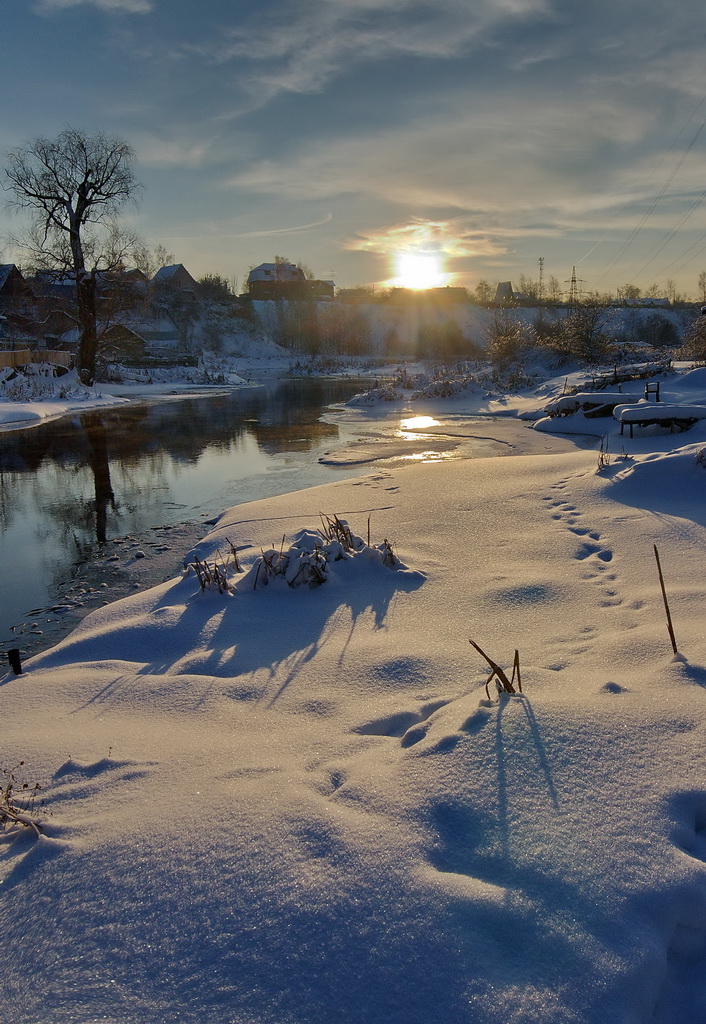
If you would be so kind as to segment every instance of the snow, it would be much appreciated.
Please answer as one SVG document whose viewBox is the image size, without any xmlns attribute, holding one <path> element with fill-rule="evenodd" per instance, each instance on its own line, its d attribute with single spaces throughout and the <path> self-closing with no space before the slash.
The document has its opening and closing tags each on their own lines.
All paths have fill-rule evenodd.
<svg viewBox="0 0 706 1024">
<path fill-rule="evenodd" d="M 502 407 L 526 434 L 529 454 L 362 468 L 360 477 L 227 509 L 189 557 L 224 567 L 230 587 L 202 586 L 194 570 L 92 612 L 65 641 L 27 661 L 23 675 L 0 678 L 4 765 L 45 786 L 46 811 L 41 838 L 23 828 L 0 837 L 0 938 L 6 1024 L 109 1021 L 113 1024 L 509 1024 L 682 1024 L 706 1020 L 706 695 L 706 633 L 703 615 L 703 556 L 706 550 L 706 426 L 672 436 L 657 427 L 618 441 L 616 421 L 570 416 L 537 419 L 535 432 L 516 417 L 539 415 L 565 384 L 562 378 L 518 397 L 467 396 L 414 405 L 440 422 Z M 253 567 L 264 557 L 315 558 L 316 536 L 336 514 L 359 539 L 342 558 L 332 541 L 321 585 L 287 586 L 286 570 L 261 587 Z M 470 639 L 509 673 L 518 649 L 523 693 L 485 696 L 488 667 Z M 665 401 L 697 403 L 706 393 L 705 373 L 697 371 L 661 380 Z M 569 430 L 610 440 L 608 460 L 546 432 Z M 671 650 L 653 550 L 659 550 L 680 657 Z M 387 539 L 399 563 L 374 554 Z M 366 416 L 359 406 L 341 415 Z"/>
<path fill-rule="evenodd" d="M 123 403 L 127 399 L 111 395 L 102 395 L 98 389 L 88 389 L 79 388 L 62 398 L 50 399 L 42 401 L 0 401 L 0 429 L 7 428 L 12 429 L 29 426 L 60 417 L 76 411 L 85 411 L 105 408 Z"/>
<path fill-rule="evenodd" d="M 658 403 L 642 400 L 636 404 L 617 406 L 614 411 L 614 418 L 621 422 L 639 422 L 648 417 L 659 419 L 689 418 L 702 419 L 706 417 L 706 404 L 699 405 Z"/>
</svg>

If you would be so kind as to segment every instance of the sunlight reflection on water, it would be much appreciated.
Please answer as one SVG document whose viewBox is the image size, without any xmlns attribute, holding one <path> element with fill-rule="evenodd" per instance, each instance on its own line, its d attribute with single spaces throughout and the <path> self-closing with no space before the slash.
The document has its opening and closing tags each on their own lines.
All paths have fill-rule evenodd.
<svg viewBox="0 0 706 1024">
<path fill-rule="evenodd" d="M 459 457 L 457 451 L 440 452 L 436 451 L 426 451 L 407 455 L 401 457 L 401 461 L 408 461 L 418 463 L 423 463 L 447 461 Z"/>
<path fill-rule="evenodd" d="M 421 430 L 440 425 L 439 421 L 430 416 L 419 415 L 417 416 L 405 418 L 400 421 L 400 431 L 410 431 Z"/>
</svg>

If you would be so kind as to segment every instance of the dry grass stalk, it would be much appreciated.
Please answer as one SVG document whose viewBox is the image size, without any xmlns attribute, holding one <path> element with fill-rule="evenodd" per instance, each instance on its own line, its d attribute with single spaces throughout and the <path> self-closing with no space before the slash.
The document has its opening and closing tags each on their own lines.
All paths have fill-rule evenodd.
<svg viewBox="0 0 706 1024">
<path fill-rule="evenodd" d="M 230 550 L 230 556 L 232 557 L 233 561 L 234 570 L 239 573 L 244 571 L 239 562 L 236 546 L 226 536 L 226 540 L 229 546 Z"/>
<path fill-rule="evenodd" d="M 38 797 L 42 788 L 38 782 L 31 787 L 26 783 L 19 783 L 14 772 L 23 765 L 25 761 L 20 761 L 13 769 L 1 769 L 1 773 L 5 778 L 5 782 L 0 788 L 0 830 L 4 831 L 15 826 L 27 827 L 31 828 L 39 835 L 41 831 L 41 825 L 39 819 L 39 810 L 45 802 Z"/>
<path fill-rule="evenodd" d="M 394 553 L 391 543 L 385 538 L 380 548 L 382 555 L 382 560 L 384 565 L 390 568 L 394 568 L 398 561 Z"/>
<path fill-rule="evenodd" d="M 336 541 L 341 544 L 344 550 L 348 553 L 353 547 L 353 536 L 349 525 L 335 514 L 331 517 L 320 512 L 320 517 L 322 521 L 322 527 L 321 534 L 327 542 Z"/>
<path fill-rule="evenodd" d="M 519 692 L 522 693 L 521 677 L 520 670 L 519 651 L 515 648 L 512 677 L 511 682 L 514 683 L 516 677 Z"/>
<path fill-rule="evenodd" d="M 218 565 L 215 561 L 212 563 L 195 558 L 194 562 L 190 564 L 198 578 L 201 590 L 204 591 L 208 588 L 215 587 L 219 593 L 224 593 L 228 592 L 232 589 L 227 579 L 227 565 Z"/>
<path fill-rule="evenodd" d="M 517 679 L 519 693 L 522 693 L 520 671 L 519 652 L 516 648 L 515 652 L 513 666 L 512 679 L 508 679 L 507 675 L 503 669 L 492 659 L 487 655 L 475 641 L 469 639 L 469 642 L 474 648 L 486 661 L 491 668 L 491 672 L 485 684 L 486 694 L 490 700 L 489 684 L 495 678 L 498 691 L 513 694 L 518 692 L 514 685 L 515 679 Z"/>
</svg>

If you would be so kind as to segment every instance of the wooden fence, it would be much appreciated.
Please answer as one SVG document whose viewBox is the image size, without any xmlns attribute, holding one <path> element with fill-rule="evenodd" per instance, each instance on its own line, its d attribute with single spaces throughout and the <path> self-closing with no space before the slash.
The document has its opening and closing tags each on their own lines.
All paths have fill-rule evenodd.
<svg viewBox="0 0 706 1024">
<path fill-rule="evenodd" d="M 71 365 L 73 358 L 71 353 L 62 351 L 48 350 L 15 350 L 13 351 L 0 351 L 0 367 L 16 367 L 26 365 L 30 363 L 47 363 L 67 367 Z"/>
</svg>

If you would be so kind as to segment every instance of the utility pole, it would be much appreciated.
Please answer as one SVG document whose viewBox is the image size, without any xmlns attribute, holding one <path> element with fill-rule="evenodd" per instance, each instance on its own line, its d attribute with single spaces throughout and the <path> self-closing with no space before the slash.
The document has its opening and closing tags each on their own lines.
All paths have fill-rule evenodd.
<svg viewBox="0 0 706 1024">
<path fill-rule="evenodd" d="M 544 257 L 540 256 L 538 260 L 539 266 L 538 296 L 538 299 L 541 304 L 544 296 Z"/>
</svg>

